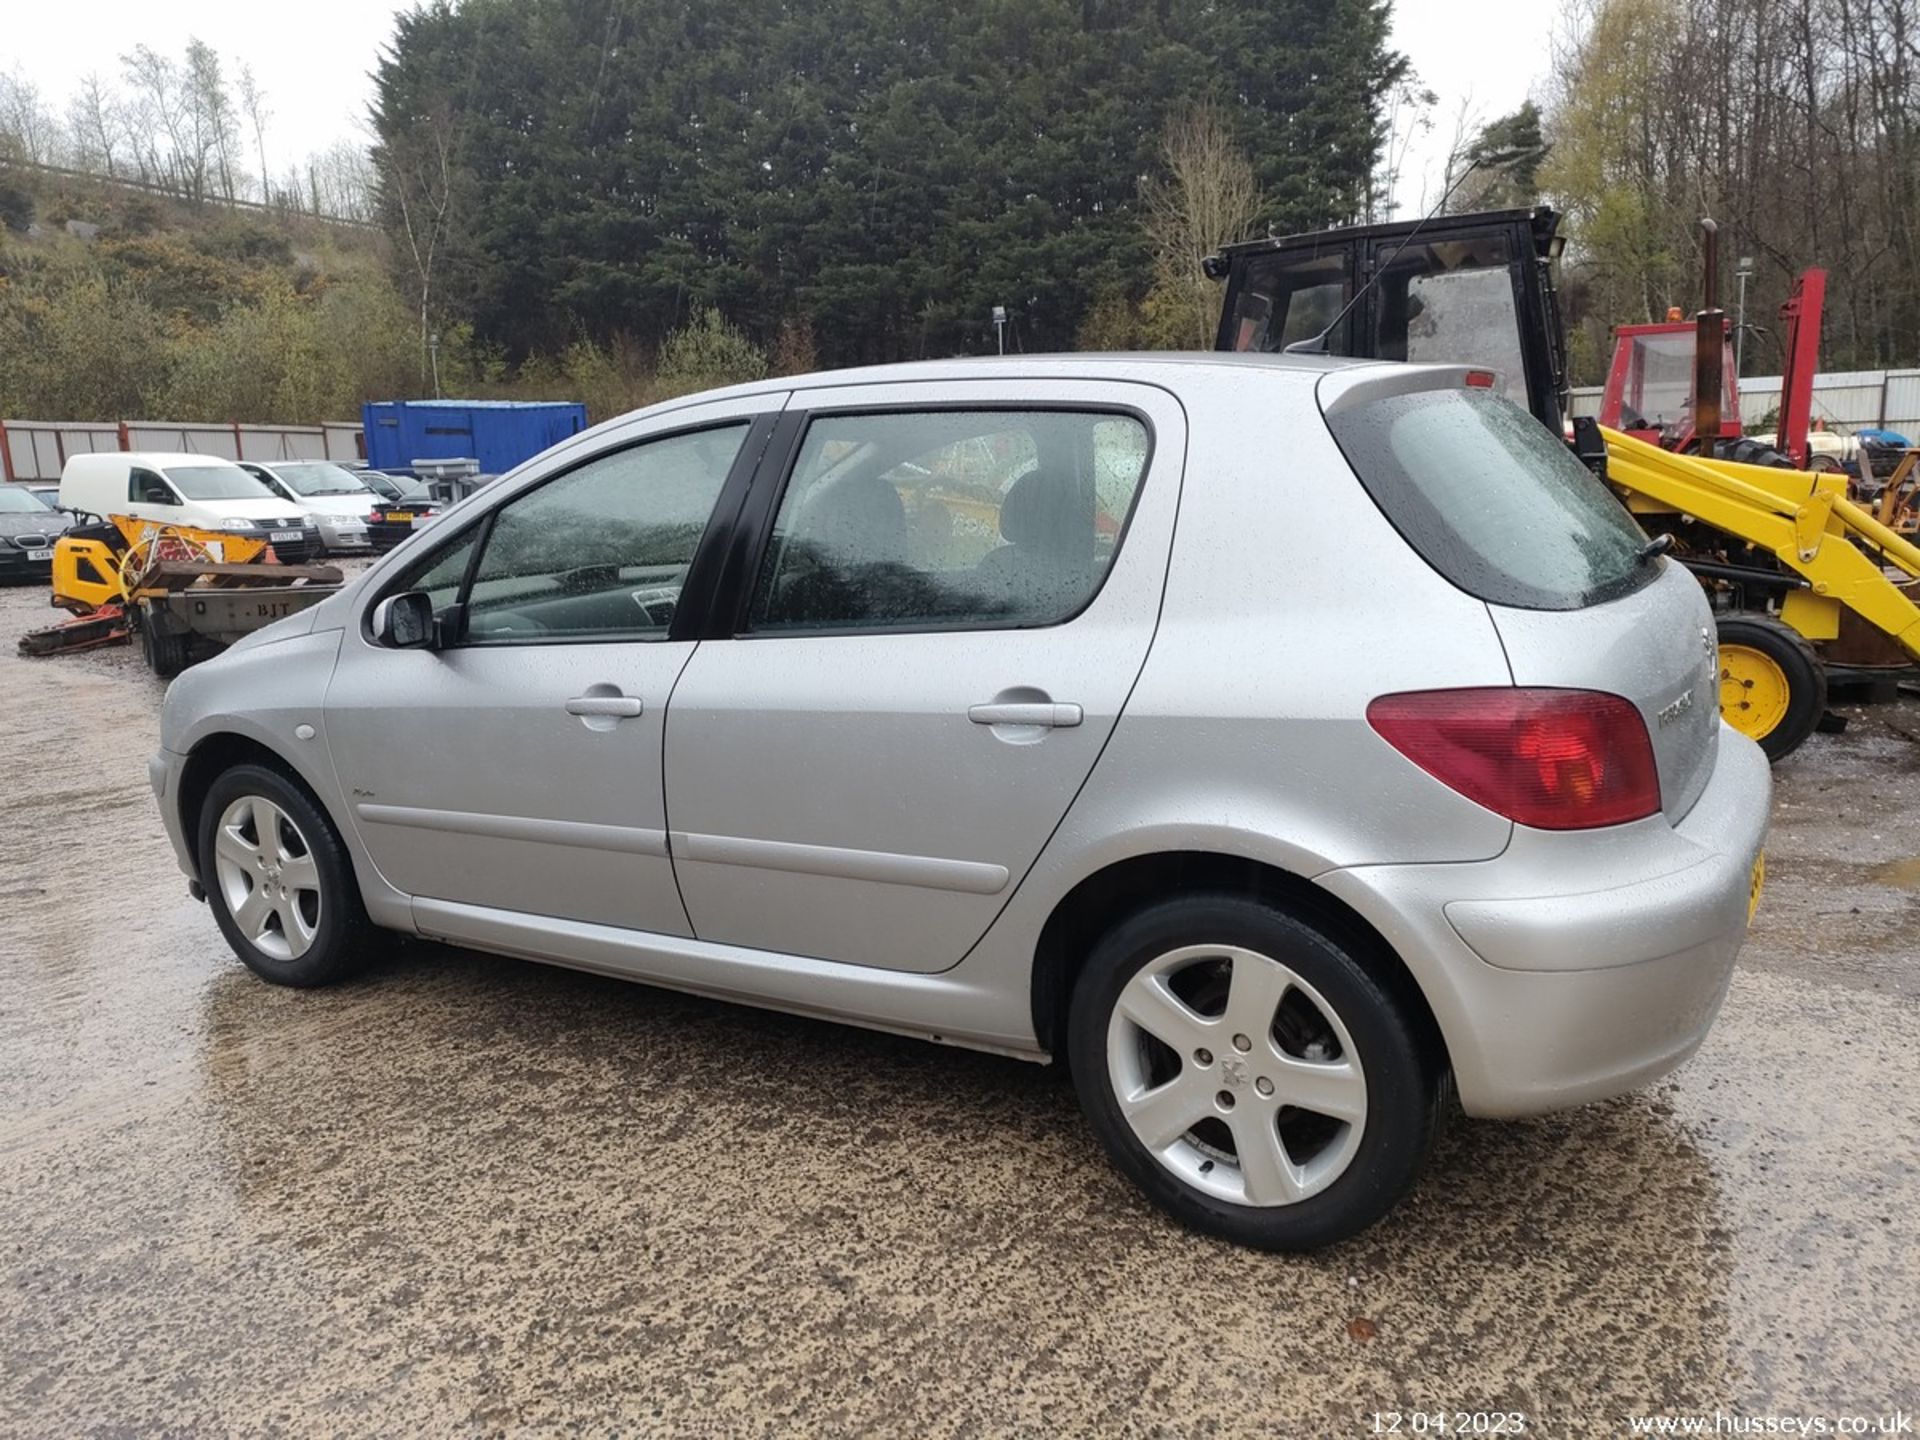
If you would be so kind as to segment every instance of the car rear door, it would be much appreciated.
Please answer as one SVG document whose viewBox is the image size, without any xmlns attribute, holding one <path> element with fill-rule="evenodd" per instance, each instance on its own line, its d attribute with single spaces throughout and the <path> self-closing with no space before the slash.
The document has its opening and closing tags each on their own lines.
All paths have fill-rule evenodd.
<svg viewBox="0 0 1920 1440">
<path fill-rule="evenodd" d="M 695 934 L 704 940 L 904 970 L 935 971 L 957 964 L 1006 903 L 1089 775 L 1140 671 L 1155 629 L 1185 449 L 1185 419 L 1174 396 L 1148 385 L 1062 381 L 899 383 L 797 393 L 749 507 L 758 531 L 732 578 L 740 600 L 730 633 L 703 642 L 679 679 L 668 715 L 664 761 L 675 873 Z"/>
</svg>

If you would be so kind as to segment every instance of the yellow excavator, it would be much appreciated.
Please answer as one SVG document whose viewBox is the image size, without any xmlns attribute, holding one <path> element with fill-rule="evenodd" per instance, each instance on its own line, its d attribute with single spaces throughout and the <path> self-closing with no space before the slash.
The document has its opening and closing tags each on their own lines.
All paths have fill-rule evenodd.
<svg viewBox="0 0 1920 1440">
<path fill-rule="evenodd" d="M 195 657 L 320 600 L 339 588 L 343 574 L 332 566 L 279 565 L 266 539 L 157 523 L 128 516 L 90 517 L 60 537 L 54 546 L 51 604 L 72 613 L 73 619 L 23 635 L 17 646 L 24 655 L 40 656 L 122 642 L 137 636 L 150 669 L 166 678 L 178 673 Z"/>
<path fill-rule="evenodd" d="M 1722 583 L 1766 595 L 1765 609 L 1725 611 L 1719 617 L 1721 710 L 1731 725 L 1759 741 L 1775 759 L 1789 753 L 1816 727 L 1825 710 L 1826 680 L 1822 651 L 1834 649 L 1892 672 L 1920 660 L 1920 547 L 1893 527 L 1912 506 L 1912 497 L 1892 487 L 1878 513 L 1850 499 L 1845 473 L 1748 465 L 1676 452 L 1603 428 L 1607 476 L 1648 530 L 1683 537 L 1684 559 L 1710 588 Z"/>
<path fill-rule="evenodd" d="M 1717 300 L 1717 231 L 1703 221 L 1706 305 L 1691 321 L 1622 328 L 1607 393 L 1619 403 L 1613 428 L 1567 417 L 1566 346 L 1553 272 L 1563 244 L 1554 210 L 1544 206 L 1340 229 L 1231 244 L 1205 262 L 1209 276 L 1227 282 L 1216 349 L 1286 351 L 1473 365 L 1494 372 L 1508 397 L 1527 408 L 1612 484 L 1649 532 L 1668 536 L 1672 557 L 1698 575 L 1717 613 L 1722 715 L 1777 760 L 1796 749 L 1825 717 L 1828 677 L 1880 680 L 1910 674 L 1920 655 L 1920 454 L 1909 453 L 1883 486 L 1862 461 L 1861 476 L 1791 467 L 1809 462 L 1805 430 L 1818 344 L 1821 272 L 1809 271 L 1782 312 L 1789 338 L 1789 372 L 1775 445 L 1744 436 L 1741 429 L 1729 326 Z"/>
</svg>

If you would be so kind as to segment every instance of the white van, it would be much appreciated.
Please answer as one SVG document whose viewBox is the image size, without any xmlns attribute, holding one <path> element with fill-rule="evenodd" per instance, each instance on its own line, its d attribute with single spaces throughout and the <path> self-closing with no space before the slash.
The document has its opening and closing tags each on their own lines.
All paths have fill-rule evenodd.
<svg viewBox="0 0 1920 1440">
<path fill-rule="evenodd" d="M 176 453 L 100 452 L 75 455 L 66 460 L 60 480 L 59 505 L 67 511 L 104 517 L 122 515 L 169 524 L 255 536 L 264 531 L 280 560 L 296 564 L 313 556 L 320 541 L 312 518 L 273 492 L 237 464 L 221 457 Z"/>
</svg>

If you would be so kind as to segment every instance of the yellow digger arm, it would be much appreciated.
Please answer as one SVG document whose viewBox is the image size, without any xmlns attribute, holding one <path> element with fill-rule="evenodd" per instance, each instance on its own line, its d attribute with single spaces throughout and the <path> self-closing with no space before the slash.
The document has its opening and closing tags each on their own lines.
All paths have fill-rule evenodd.
<svg viewBox="0 0 1920 1440">
<path fill-rule="evenodd" d="M 1832 638 L 1837 605 L 1847 607 L 1920 660 L 1920 608 L 1885 574 L 1888 566 L 1920 579 L 1920 549 L 1847 498 L 1844 475 L 1778 469 L 1677 454 L 1603 427 L 1608 457 L 1608 477 L 1637 514 L 1678 513 L 1725 532 L 1777 558 L 1784 567 L 1808 581 L 1808 590 L 1790 592 L 1782 617 L 1812 639 Z"/>
</svg>

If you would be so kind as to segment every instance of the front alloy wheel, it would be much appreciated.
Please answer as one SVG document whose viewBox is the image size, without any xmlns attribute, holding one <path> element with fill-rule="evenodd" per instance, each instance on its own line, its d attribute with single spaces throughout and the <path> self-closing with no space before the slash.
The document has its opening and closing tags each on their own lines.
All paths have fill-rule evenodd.
<svg viewBox="0 0 1920 1440">
<path fill-rule="evenodd" d="M 267 956 L 280 961 L 298 960 L 312 946 L 323 917 L 319 871 L 308 841 L 292 818 L 269 798 L 248 794 L 231 802 L 219 819 L 215 842 L 215 869 L 223 900 L 240 934 Z"/>
<path fill-rule="evenodd" d="M 329 983 L 348 974 L 366 959 L 373 933 L 353 877 L 351 862 L 338 834 L 310 792 L 283 771 L 262 764 L 241 763 L 221 773 L 209 788 L 197 821 L 198 870 L 210 909 L 235 954 L 260 977 L 277 984 L 304 987 Z"/>
</svg>

